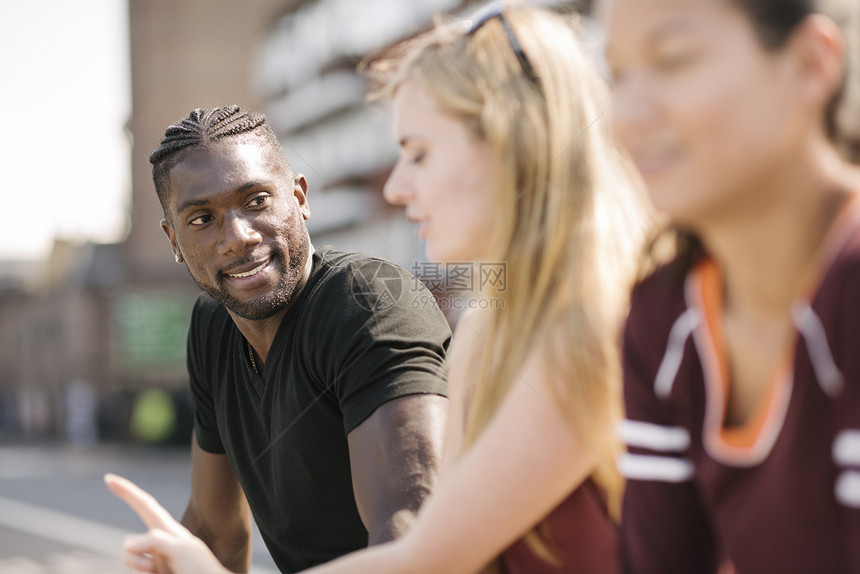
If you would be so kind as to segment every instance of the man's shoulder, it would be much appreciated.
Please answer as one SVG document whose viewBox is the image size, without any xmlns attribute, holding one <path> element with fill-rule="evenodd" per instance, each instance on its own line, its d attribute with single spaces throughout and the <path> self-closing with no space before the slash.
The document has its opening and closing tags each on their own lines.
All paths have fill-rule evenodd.
<svg viewBox="0 0 860 574">
<path fill-rule="evenodd" d="M 352 332 L 367 327 L 375 332 L 386 329 L 410 332 L 416 337 L 450 337 L 450 328 L 429 291 L 415 276 L 401 266 L 381 258 L 359 253 L 348 253 L 331 250 L 322 250 L 315 265 L 317 275 L 304 302 L 300 321 L 312 321 L 315 328 L 323 330 L 327 326 L 341 332 Z"/>
<path fill-rule="evenodd" d="M 338 279 L 348 281 L 372 282 L 374 279 L 391 275 L 412 277 L 411 273 L 399 265 L 380 257 L 358 252 L 346 252 L 325 248 L 318 252 L 319 261 L 318 265 L 323 274 L 323 278 L 329 280 Z"/>
<path fill-rule="evenodd" d="M 319 278 L 313 287 L 311 297 L 323 298 L 330 304 L 334 301 L 333 296 L 338 296 L 341 301 L 357 310 L 372 311 L 383 311 L 394 306 L 402 306 L 409 296 L 422 286 L 415 276 L 402 267 L 382 258 L 361 253 L 336 251 L 331 249 L 325 249 L 320 252 L 318 266 Z"/>
</svg>

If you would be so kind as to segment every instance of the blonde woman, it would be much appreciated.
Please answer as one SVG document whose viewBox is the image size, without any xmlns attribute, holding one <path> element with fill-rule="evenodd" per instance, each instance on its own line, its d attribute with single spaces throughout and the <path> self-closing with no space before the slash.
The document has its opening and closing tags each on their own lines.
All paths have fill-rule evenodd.
<svg viewBox="0 0 860 574">
<path fill-rule="evenodd" d="M 466 574 L 494 565 L 509 573 L 614 573 L 616 569 L 615 526 L 623 483 L 613 465 L 618 452 L 614 429 L 620 415 L 620 379 L 618 334 L 646 221 L 632 171 L 614 145 L 603 116 L 607 106 L 607 91 L 581 50 L 569 22 L 556 15 L 524 6 L 485 11 L 468 22 L 444 25 L 413 42 L 387 78 L 386 91 L 392 98 L 400 157 L 385 188 L 386 200 L 406 207 L 406 216 L 419 223 L 419 235 L 427 241 L 427 257 L 436 261 L 505 264 L 504 289 L 488 289 L 482 296 L 502 302 L 491 309 L 467 313 L 458 326 L 450 356 L 450 385 L 453 405 L 447 438 L 445 474 L 409 532 L 397 541 L 357 552 L 311 571 L 319 574 L 416 572 Z M 138 510 L 153 530 L 126 544 L 126 562 L 141 571 L 158 572 L 155 559 L 167 562 L 177 572 L 221 572 L 204 547 L 181 530 L 153 502 L 128 483 L 111 478 L 111 489 Z"/>
</svg>

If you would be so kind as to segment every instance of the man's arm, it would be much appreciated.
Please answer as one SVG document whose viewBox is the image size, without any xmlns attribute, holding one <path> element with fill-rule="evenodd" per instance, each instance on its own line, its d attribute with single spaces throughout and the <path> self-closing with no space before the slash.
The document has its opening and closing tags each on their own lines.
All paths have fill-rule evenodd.
<svg viewBox="0 0 860 574">
<path fill-rule="evenodd" d="M 195 435 L 192 439 L 192 468 L 190 501 L 181 522 L 189 531 L 203 540 L 225 567 L 234 572 L 248 572 L 250 565 L 251 514 L 245 496 L 225 455 L 208 453 L 199 447 Z"/>
<path fill-rule="evenodd" d="M 348 441 L 354 493 L 361 518 L 369 532 L 369 546 L 389 541 L 403 535 L 412 524 L 421 505 L 436 485 L 442 454 L 448 407 L 448 398 L 431 394 L 419 394 L 401 397 L 384 403 L 369 417 L 348 434 Z"/>
</svg>

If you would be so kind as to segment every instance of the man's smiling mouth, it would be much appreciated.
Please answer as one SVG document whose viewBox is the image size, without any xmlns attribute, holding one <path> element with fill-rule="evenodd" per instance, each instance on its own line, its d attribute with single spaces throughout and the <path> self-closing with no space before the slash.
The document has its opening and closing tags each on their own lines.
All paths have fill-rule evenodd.
<svg viewBox="0 0 860 574">
<path fill-rule="evenodd" d="M 250 277 L 255 275 L 265 268 L 269 263 L 271 259 L 267 259 L 256 267 L 245 272 L 237 273 L 228 273 L 227 276 L 233 278 L 243 278 Z"/>
</svg>

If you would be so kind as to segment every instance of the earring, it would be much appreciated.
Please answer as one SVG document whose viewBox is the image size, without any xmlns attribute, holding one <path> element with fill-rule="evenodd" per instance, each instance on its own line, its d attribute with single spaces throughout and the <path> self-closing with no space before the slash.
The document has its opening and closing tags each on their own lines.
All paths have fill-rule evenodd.
<svg viewBox="0 0 860 574">
<path fill-rule="evenodd" d="M 182 261 L 180 256 L 177 252 L 175 255 L 175 259 L 176 263 L 181 263 Z"/>
</svg>

